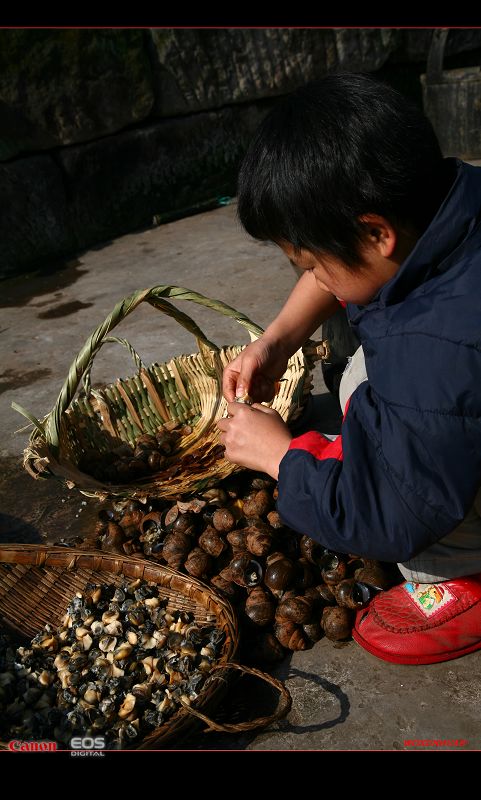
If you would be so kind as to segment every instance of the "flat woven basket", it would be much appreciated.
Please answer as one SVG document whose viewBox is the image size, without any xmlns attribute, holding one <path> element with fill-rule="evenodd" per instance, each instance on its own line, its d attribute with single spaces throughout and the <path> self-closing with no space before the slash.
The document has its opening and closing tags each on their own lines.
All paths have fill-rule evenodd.
<svg viewBox="0 0 481 800">
<path fill-rule="evenodd" d="M 84 590 L 87 583 L 91 582 L 121 585 L 123 578 L 135 579 L 139 578 L 155 582 L 158 586 L 160 596 L 169 598 L 168 610 L 192 611 L 200 624 L 214 624 L 225 632 L 226 637 L 218 663 L 207 680 L 201 693 L 190 708 L 182 708 L 160 727 L 154 730 L 131 749 L 159 749 L 176 744 L 199 725 L 199 719 L 207 723 L 209 730 L 237 733 L 264 727 L 287 714 L 291 706 L 291 698 L 285 686 L 268 674 L 236 664 L 234 660 L 238 644 L 238 631 L 235 613 L 230 604 L 209 587 L 197 580 L 179 573 L 167 567 L 136 558 L 116 556 L 104 553 L 69 550 L 38 545 L 22 545 L 13 544 L 0 547 L 0 627 L 29 640 L 48 623 L 58 627 L 75 592 Z M 242 723 L 219 725 L 208 717 L 226 694 L 233 669 L 260 677 L 280 693 L 278 707 L 272 715 Z M 0 750 L 7 747 L 7 742 L 0 742 Z"/>
<path fill-rule="evenodd" d="M 11 404 L 35 425 L 24 455 L 24 467 L 35 477 L 53 475 L 65 482 L 69 488 L 76 487 L 86 495 L 105 499 L 109 497 L 136 497 L 142 499 L 153 496 L 170 499 L 214 485 L 239 468 L 216 454 L 219 449 L 219 432 L 214 422 L 226 414 L 227 404 L 222 395 L 222 375 L 224 367 L 244 349 L 241 345 L 220 348 L 208 340 L 193 320 L 165 299 L 186 300 L 205 306 L 234 319 L 250 333 L 252 340 L 263 334 L 262 329 L 241 313 L 219 301 L 180 287 L 162 285 L 136 292 L 118 304 L 107 318 L 90 336 L 72 364 L 54 408 L 41 422 L 17 404 Z M 193 431 L 182 439 L 177 459 L 192 455 L 191 465 L 168 479 L 160 472 L 119 485 L 101 482 L 77 467 L 85 452 L 109 453 L 123 443 L 131 444 L 142 434 L 155 434 L 165 422 L 189 424 Z M 181 355 L 166 363 L 146 367 L 128 342 L 108 334 L 143 301 L 174 319 L 196 337 L 200 351 L 191 355 Z M 311 388 L 311 373 L 316 358 L 323 357 L 321 348 L 311 343 L 291 358 L 277 394 L 271 405 L 287 423 L 299 415 Z M 90 372 L 94 359 L 102 346 L 109 341 L 121 342 L 129 349 L 138 367 L 138 373 L 101 389 L 93 390 L 90 385 Z"/>
</svg>

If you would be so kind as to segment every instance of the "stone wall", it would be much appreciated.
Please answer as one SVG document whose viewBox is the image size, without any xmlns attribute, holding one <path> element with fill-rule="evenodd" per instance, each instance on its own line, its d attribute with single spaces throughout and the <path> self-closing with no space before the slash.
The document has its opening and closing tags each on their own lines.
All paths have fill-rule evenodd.
<svg viewBox="0 0 481 800">
<path fill-rule="evenodd" d="M 147 30 L 4 30 L 0 32 L 0 277 L 35 269 L 107 239 L 151 224 L 154 218 L 234 192 L 237 169 L 252 132 L 278 96 L 336 69 L 376 72 L 391 64 L 424 63 L 432 32 L 385 29 Z M 448 41 L 448 55 L 481 48 L 480 30 L 453 31 Z"/>
</svg>

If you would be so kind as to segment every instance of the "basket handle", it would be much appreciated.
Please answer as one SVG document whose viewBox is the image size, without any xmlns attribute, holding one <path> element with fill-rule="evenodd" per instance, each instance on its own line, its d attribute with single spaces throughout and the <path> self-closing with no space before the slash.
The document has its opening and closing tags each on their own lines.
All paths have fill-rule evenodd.
<svg viewBox="0 0 481 800">
<path fill-rule="evenodd" d="M 277 707 L 272 715 L 257 718 L 248 722 L 233 724 L 219 724 L 181 700 L 180 701 L 186 711 L 206 722 L 208 727 L 203 732 L 210 732 L 215 731 L 219 732 L 234 733 L 245 732 L 266 726 L 286 716 L 290 711 L 292 704 L 292 698 L 288 690 L 282 682 L 274 678 L 269 674 L 256 669 L 233 663 L 213 666 L 209 680 L 226 680 L 220 676 L 211 675 L 216 670 L 236 669 L 243 673 L 254 675 L 277 689 L 280 695 L 279 702 Z"/>
<path fill-rule="evenodd" d="M 133 361 L 139 372 L 143 369 L 145 369 L 145 365 L 140 356 L 132 345 L 125 339 L 118 337 L 112 336 L 104 339 L 100 345 L 99 348 L 107 343 L 117 343 L 122 345 L 129 351 Z M 87 397 L 91 392 L 91 372 L 94 359 L 92 357 L 84 373 L 82 381 L 84 390 Z"/>
<path fill-rule="evenodd" d="M 218 352 L 219 348 L 209 340 L 195 322 L 186 314 L 175 307 L 164 298 L 187 300 L 212 309 L 234 320 L 247 329 L 254 339 L 262 334 L 264 330 L 251 321 L 247 316 L 218 300 L 208 298 L 199 293 L 180 287 L 169 285 L 158 285 L 149 289 L 139 290 L 118 303 L 106 319 L 94 331 L 89 337 L 71 365 L 66 379 L 53 409 L 38 426 L 34 422 L 40 433 L 55 454 L 58 449 L 62 416 L 72 402 L 82 378 L 90 367 L 92 361 L 110 332 L 114 328 L 143 302 L 146 302 L 174 319 L 196 337 L 201 354 L 206 355 L 212 351 Z M 17 410 L 32 421 L 33 417 L 16 405 Z"/>
</svg>

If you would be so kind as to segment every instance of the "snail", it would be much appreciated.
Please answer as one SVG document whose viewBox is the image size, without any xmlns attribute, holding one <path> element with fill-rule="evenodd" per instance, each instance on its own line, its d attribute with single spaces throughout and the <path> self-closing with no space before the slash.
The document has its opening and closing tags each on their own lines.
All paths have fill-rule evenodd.
<svg viewBox="0 0 481 800">
<path fill-rule="evenodd" d="M 198 542 L 200 547 L 208 554 L 216 558 L 226 549 L 227 545 L 217 530 L 213 526 L 208 526 L 200 536 Z"/>
<path fill-rule="evenodd" d="M 201 499 L 197 497 L 195 497 L 187 501 L 177 501 L 177 506 L 181 514 L 185 514 L 188 512 L 193 512 L 194 514 L 198 514 L 203 511 L 206 505 L 206 501 Z"/>
<path fill-rule="evenodd" d="M 226 490 L 220 487 L 209 489 L 202 493 L 202 498 L 210 505 L 217 507 L 225 507 L 229 501 L 229 496 Z"/>
<path fill-rule="evenodd" d="M 247 518 L 252 517 L 261 517 L 267 514 L 272 509 L 272 499 L 269 493 L 266 489 L 261 489 L 245 499 L 242 506 L 244 514 Z"/>
<path fill-rule="evenodd" d="M 282 622 L 276 622 L 274 628 L 274 633 L 281 645 L 291 650 L 305 650 L 307 646 L 307 642 L 303 630 L 293 622 L 287 620 Z"/>
<path fill-rule="evenodd" d="M 249 488 L 252 490 L 262 490 L 260 489 L 272 490 L 275 484 L 274 479 L 270 477 L 265 474 L 254 476 L 249 482 Z"/>
<path fill-rule="evenodd" d="M 267 519 L 271 527 L 275 529 L 280 529 L 285 527 L 277 511 L 273 510 L 267 514 Z"/>
<path fill-rule="evenodd" d="M 212 524 L 216 530 L 222 533 L 228 533 L 234 529 L 236 522 L 235 517 L 229 508 L 219 508 L 214 513 L 212 519 Z"/>
<path fill-rule="evenodd" d="M 304 534 L 300 539 L 300 547 L 301 555 L 308 560 L 311 564 L 318 564 L 319 560 L 322 555 L 322 548 L 320 544 L 311 538 Z"/>
<path fill-rule="evenodd" d="M 243 532 L 246 538 L 246 545 L 249 552 L 258 557 L 264 557 L 269 553 L 272 548 L 273 538 L 268 526 L 261 523 L 260 525 L 245 528 Z"/>
<path fill-rule="evenodd" d="M 336 605 L 336 600 L 334 594 L 330 586 L 326 584 L 319 584 L 314 587 L 324 604 L 329 605 Z"/>
<path fill-rule="evenodd" d="M 339 583 L 333 586 L 333 592 L 338 605 L 352 609 L 359 609 L 364 607 L 368 604 L 371 597 L 369 586 L 352 578 L 350 579 L 345 579 Z"/>
<path fill-rule="evenodd" d="M 54 629 L 48 625 L 32 639 L 30 645 L 13 650 L 6 637 L 0 634 L 0 731 L 5 739 L 13 734 L 24 739 L 40 737 L 68 746 L 75 731 L 101 732 L 108 746 L 121 747 L 126 735 L 130 741 L 139 740 L 184 705 L 192 702 L 202 690 L 204 681 L 219 658 L 226 637 L 224 631 L 197 621 L 191 612 L 166 610 L 167 598 L 159 597 L 157 586 L 137 580 L 117 586 L 87 586 L 84 594 L 77 593 L 70 603 L 60 628 Z M 105 625 L 120 625 L 119 637 L 105 634 Z M 87 637 L 95 640 L 88 651 L 81 650 Z M 12 671 L 5 680 L 4 665 L 8 659 Z M 131 625 L 134 611 L 139 627 L 134 631 Z"/>
<path fill-rule="evenodd" d="M 138 502 L 115 501 L 112 505 L 114 511 L 103 509 L 99 518 L 98 535 L 101 543 L 107 537 L 108 522 L 121 523 L 125 538 L 121 546 L 123 551 L 135 554 L 140 550 L 144 555 L 211 583 L 213 587 L 236 605 L 248 639 L 254 639 L 254 617 L 263 620 L 261 609 L 267 606 L 271 620 L 262 626 L 266 634 L 272 632 L 274 623 L 281 626 L 291 622 L 299 627 L 295 635 L 309 647 L 324 634 L 320 622 L 323 610 L 340 608 L 350 612 L 367 603 L 367 593 L 389 586 L 396 580 L 379 562 L 327 550 L 308 535 L 301 536 L 285 526 L 274 508 L 277 489 L 268 475 L 245 473 L 230 476 L 218 485 L 168 504 L 159 500 L 152 500 L 140 522 L 138 516 L 145 508 Z M 148 438 L 137 452 L 145 454 L 153 443 Z M 346 619 L 343 611 L 325 624 L 331 629 L 336 619 Z M 167 431 L 162 433 L 177 448 L 179 438 L 166 436 Z M 126 451 L 121 458 L 131 459 L 134 450 Z M 340 634 L 330 630 L 331 638 Z M 96 647 L 94 641 L 86 652 Z M 253 587 L 260 590 L 252 596 Z M 274 636 L 278 648 L 283 647 Z"/>
<path fill-rule="evenodd" d="M 252 405 L 253 401 L 249 393 L 245 392 L 244 395 L 239 396 L 235 398 L 235 402 L 243 404 Z"/>
<path fill-rule="evenodd" d="M 231 602 L 235 602 L 239 598 L 240 588 L 236 583 L 223 577 L 223 576 L 219 574 L 209 579 L 212 586 L 226 596 Z"/>
<path fill-rule="evenodd" d="M 310 622 L 302 626 L 304 633 L 309 640 L 314 643 L 318 641 L 322 638 L 323 634 L 323 630 L 319 622 Z"/>
<path fill-rule="evenodd" d="M 149 469 L 153 472 L 158 472 L 162 470 L 167 464 L 167 460 L 165 456 L 157 451 L 151 451 L 148 456 L 147 462 Z"/>
<path fill-rule="evenodd" d="M 144 514 L 139 508 L 134 508 L 126 511 L 123 515 L 120 520 L 120 525 L 124 530 L 124 532 L 126 528 L 133 528 L 134 531 L 138 530 L 144 518 Z"/>
<path fill-rule="evenodd" d="M 351 610 L 343 607 L 326 607 L 323 611 L 321 621 L 326 637 L 334 641 L 341 641 L 350 637 L 353 621 L 353 614 Z"/>
<path fill-rule="evenodd" d="M 180 513 L 177 504 L 175 504 L 169 509 L 165 513 L 163 521 L 163 525 L 166 529 L 170 529 Z"/>
<path fill-rule="evenodd" d="M 171 454 L 175 448 L 177 440 L 177 437 L 172 435 L 172 433 L 163 428 L 157 433 L 155 437 L 156 441 L 156 445 L 162 454 L 167 456 Z"/>
<path fill-rule="evenodd" d="M 194 577 L 202 579 L 206 578 L 212 570 L 213 564 L 212 557 L 201 548 L 197 547 L 191 550 L 185 562 L 185 568 L 188 573 Z"/>
<path fill-rule="evenodd" d="M 286 619 L 298 624 L 305 624 L 311 620 L 313 613 L 313 603 L 310 598 L 299 596 L 294 596 L 294 597 L 283 599 L 279 605 L 278 610 L 280 615 Z"/>
<path fill-rule="evenodd" d="M 227 534 L 227 540 L 235 552 L 236 551 L 243 551 L 247 550 L 247 538 L 246 534 L 244 530 L 234 530 Z"/>
<path fill-rule="evenodd" d="M 346 561 L 338 554 L 328 552 L 323 555 L 318 562 L 321 569 L 322 578 L 325 583 L 331 585 L 340 582 L 346 576 L 347 568 Z"/>
<path fill-rule="evenodd" d="M 193 542 L 190 536 L 185 533 L 179 532 L 172 532 L 166 536 L 162 552 L 163 557 L 169 566 L 178 570 L 185 560 L 192 547 Z"/>
<path fill-rule="evenodd" d="M 137 438 L 136 443 L 136 447 L 145 450 L 151 450 L 156 448 L 158 443 L 155 436 L 148 434 L 144 434 Z"/>
<path fill-rule="evenodd" d="M 140 524 L 140 529 L 142 534 L 146 534 L 149 530 L 150 531 L 154 529 L 160 533 L 163 527 L 163 513 L 159 511 L 153 511 L 141 517 Z"/>
<path fill-rule="evenodd" d="M 107 530 L 102 542 L 102 550 L 115 553 L 123 553 L 122 546 L 125 541 L 125 535 L 122 527 L 110 520 L 107 525 Z"/>
<path fill-rule="evenodd" d="M 284 590 L 295 581 L 296 573 L 296 568 L 293 562 L 280 553 L 272 554 L 268 559 L 268 565 L 266 569 L 264 580 L 266 586 L 278 596 Z"/>
<path fill-rule="evenodd" d="M 354 575 L 356 580 L 369 586 L 376 590 L 385 590 L 390 588 L 394 582 L 390 577 L 377 562 L 365 561 L 364 565 L 355 571 Z"/>
<path fill-rule="evenodd" d="M 262 581 L 263 573 L 262 567 L 259 562 L 254 559 L 248 554 L 240 554 L 231 561 L 227 570 L 230 574 L 233 581 L 241 586 L 253 587 L 258 585 Z"/>
<path fill-rule="evenodd" d="M 194 534 L 197 521 L 195 515 L 192 511 L 186 511 L 177 515 L 174 521 L 170 524 L 173 531 L 177 532 L 186 533 L 190 535 Z"/>
<path fill-rule="evenodd" d="M 261 627 L 265 626 L 274 621 L 275 605 L 271 597 L 262 587 L 258 586 L 251 590 L 245 602 L 245 612 L 248 618 L 255 624 Z"/>
</svg>

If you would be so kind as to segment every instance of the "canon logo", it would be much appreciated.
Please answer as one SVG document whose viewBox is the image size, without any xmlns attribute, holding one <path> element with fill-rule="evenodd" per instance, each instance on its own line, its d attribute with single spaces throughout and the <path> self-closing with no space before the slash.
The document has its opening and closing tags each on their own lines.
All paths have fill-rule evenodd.
<svg viewBox="0 0 481 800">
<path fill-rule="evenodd" d="M 57 743 L 52 741 L 33 741 L 11 740 L 8 744 L 8 749 L 13 752 L 42 752 L 57 751 Z"/>
</svg>

